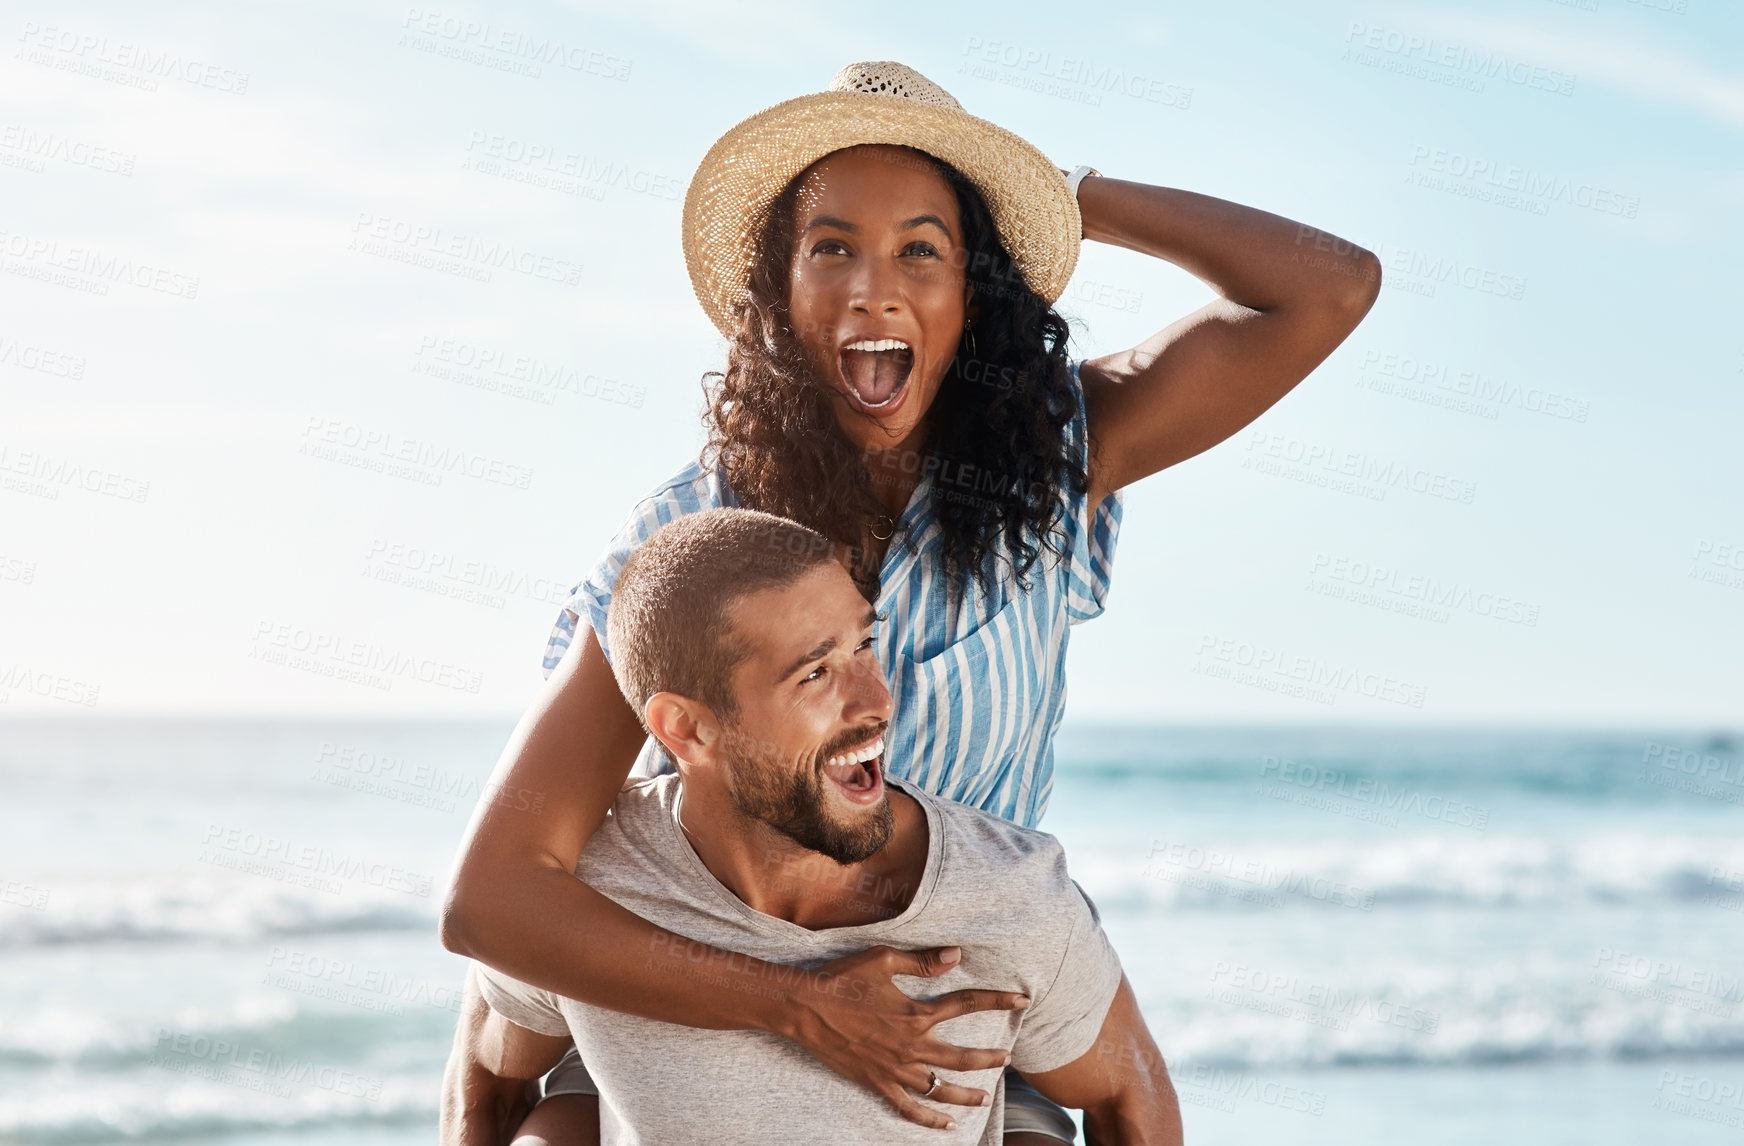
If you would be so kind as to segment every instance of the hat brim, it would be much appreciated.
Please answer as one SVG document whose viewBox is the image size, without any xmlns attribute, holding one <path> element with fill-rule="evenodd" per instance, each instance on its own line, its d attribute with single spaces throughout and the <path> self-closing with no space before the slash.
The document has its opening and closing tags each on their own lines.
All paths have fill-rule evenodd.
<svg viewBox="0 0 1744 1146">
<path fill-rule="evenodd" d="M 853 92 L 823 92 L 789 99 L 747 118 L 723 134 L 705 154 L 687 188 L 682 214 L 683 250 L 692 285 L 705 312 L 724 336 L 731 337 L 733 308 L 742 301 L 756 254 L 754 228 L 763 207 L 801 170 L 833 151 L 865 144 L 894 144 L 922 150 L 958 168 L 982 194 L 1017 272 L 1031 290 L 1051 305 L 1064 291 L 1077 262 L 1083 235 L 1079 206 L 1059 168 L 1031 144 L 1011 132 L 967 113 L 900 97 Z"/>
</svg>

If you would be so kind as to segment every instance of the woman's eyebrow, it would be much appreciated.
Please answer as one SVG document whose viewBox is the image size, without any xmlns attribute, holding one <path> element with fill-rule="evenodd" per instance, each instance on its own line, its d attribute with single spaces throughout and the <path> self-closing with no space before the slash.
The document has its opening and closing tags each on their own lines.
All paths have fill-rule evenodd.
<svg viewBox="0 0 1744 1146">
<path fill-rule="evenodd" d="M 948 225 L 936 215 L 928 213 L 913 217 L 902 224 L 900 229 L 907 230 L 928 223 L 935 225 L 950 239 L 954 241 L 954 237 Z"/>
<path fill-rule="evenodd" d="M 830 227 L 842 230 L 852 234 L 857 234 L 861 231 L 858 225 L 836 216 L 826 214 L 813 217 L 802 231 L 802 235 L 816 228 L 823 227 Z M 954 242 L 954 236 L 947 224 L 934 214 L 925 213 L 906 220 L 898 228 L 905 231 L 929 223 L 938 227 L 950 239 Z"/>
<path fill-rule="evenodd" d="M 858 225 L 832 215 L 825 214 L 812 217 L 802 232 L 803 234 L 820 227 L 831 227 L 846 231 L 852 234 L 858 234 L 860 229 Z"/>
</svg>

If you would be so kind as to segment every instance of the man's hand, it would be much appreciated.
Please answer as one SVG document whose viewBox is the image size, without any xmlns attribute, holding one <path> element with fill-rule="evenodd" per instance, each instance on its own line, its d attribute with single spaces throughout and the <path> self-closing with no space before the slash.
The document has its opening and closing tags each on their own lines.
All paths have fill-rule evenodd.
<svg viewBox="0 0 1744 1146">
<path fill-rule="evenodd" d="M 1161 1054 L 1150 1034 L 1124 974 L 1094 1045 L 1075 1061 L 1052 1071 L 1024 1074 L 1024 1078 L 1049 1099 L 1064 1106 L 1083 1109 L 1086 1146 L 1181 1146 L 1183 1133 L 1178 1101 Z"/>
<path fill-rule="evenodd" d="M 908 952 L 881 945 L 825 963 L 805 976 L 801 987 L 791 992 L 801 1016 L 791 1029 L 782 1031 L 835 1072 L 880 1094 L 905 1120 L 942 1130 L 955 1124 L 948 1115 L 921 1104 L 916 1097 L 929 1089 L 931 1068 L 962 1072 L 999 1068 L 1009 1063 L 1009 1053 L 999 1049 L 970 1049 L 953 1046 L 932 1034 L 932 1028 L 942 1021 L 976 1011 L 1024 1009 L 1029 1000 L 1015 992 L 975 989 L 959 990 L 930 1001 L 915 1000 L 892 983 L 893 975 L 933 977 L 954 967 L 962 954 L 957 947 Z M 991 1101 L 986 1091 L 942 1083 L 928 1097 L 930 1101 L 975 1107 Z"/>
<path fill-rule="evenodd" d="M 571 1044 L 570 1038 L 545 1035 L 518 1026 L 491 1010 L 477 989 L 475 968 L 468 967 L 462 1009 L 453 1047 L 444 1074 L 439 1133 L 441 1146 L 507 1146 L 518 1126 L 538 1099 L 538 1079 L 554 1066 Z"/>
</svg>

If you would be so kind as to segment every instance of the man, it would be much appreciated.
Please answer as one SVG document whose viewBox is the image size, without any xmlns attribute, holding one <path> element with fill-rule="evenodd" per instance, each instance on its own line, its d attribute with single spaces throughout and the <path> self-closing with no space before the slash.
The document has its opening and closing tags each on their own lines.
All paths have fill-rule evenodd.
<svg viewBox="0 0 1744 1146">
<path fill-rule="evenodd" d="M 872 647 L 876 618 L 823 537 L 783 518 L 736 508 L 691 513 L 657 531 L 628 561 L 614 590 L 608 621 L 617 681 L 647 728 L 677 761 L 677 774 L 629 781 L 574 872 L 601 893 L 663 928 L 646 957 L 674 976 L 714 976 L 749 991 L 780 991 L 829 962 L 827 989 L 851 999 L 876 988 L 876 976 L 857 977 L 840 957 L 909 958 L 892 949 L 953 948 L 961 959 L 903 989 L 918 999 L 974 988 L 982 1003 L 938 1024 L 936 1038 L 962 1046 L 1003 1049 L 1032 1086 L 1059 1104 L 1082 1109 L 1090 1143 L 1180 1143 L 1180 1117 L 1172 1085 L 1094 910 L 1068 876 L 1057 840 L 885 776 L 883 738 L 892 702 Z M 1003 1070 L 931 1070 L 916 1094 L 955 1118 L 943 1132 L 903 1119 L 881 1096 L 844 1079 L 790 1041 L 763 1031 L 690 1029 L 561 998 L 476 964 L 470 979 L 484 1003 L 463 1018 L 449 1068 L 443 1114 L 445 1142 L 507 1142 L 524 1107 L 527 1081 L 548 1071 L 573 1040 L 598 1090 L 599 1140 L 609 1143 L 1003 1143 Z"/>
</svg>

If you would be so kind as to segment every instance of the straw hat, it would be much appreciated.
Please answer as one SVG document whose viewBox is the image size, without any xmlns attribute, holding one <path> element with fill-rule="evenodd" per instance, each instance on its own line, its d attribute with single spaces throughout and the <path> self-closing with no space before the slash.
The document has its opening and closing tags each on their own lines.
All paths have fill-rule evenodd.
<svg viewBox="0 0 1744 1146">
<path fill-rule="evenodd" d="M 710 147 L 689 183 L 682 210 L 683 250 L 693 287 L 709 319 L 730 339 L 732 308 L 745 298 L 747 280 L 755 259 L 754 234 L 760 212 L 798 172 L 830 152 L 862 144 L 894 144 L 915 147 L 957 167 L 984 196 L 1002 240 L 1027 286 L 1051 305 L 1064 291 L 1078 259 L 1083 230 L 1078 203 L 1060 169 L 1029 142 L 995 124 L 968 114 L 947 91 L 912 69 L 892 61 L 853 62 L 840 70 L 824 92 L 800 96 L 772 106 L 734 125 Z"/>
</svg>

